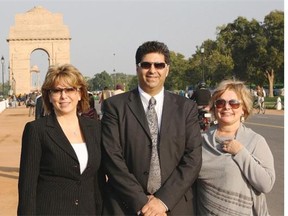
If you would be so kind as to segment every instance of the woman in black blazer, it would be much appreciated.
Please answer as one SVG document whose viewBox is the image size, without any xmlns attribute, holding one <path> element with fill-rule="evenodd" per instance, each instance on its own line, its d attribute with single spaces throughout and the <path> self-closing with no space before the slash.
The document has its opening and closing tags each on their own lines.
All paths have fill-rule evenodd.
<svg viewBox="0 0 288 216">
<path fill-rule="evenodd" d="M 105 180 L 105 176 L 102 174 L 100 166 L 101 156 L 101 130 L 99 121 L 84 117 L 79 114 L 84 112 L 89 108 L 87 86 L 84 78 L 78 70 L 72 65 L 67 64 L 59 66 L 53 66 L 49 68 L 42 88 L 43 101 L 46 116 L 37 120 L 27 123 L 23 132 L 19 179 L 18 189 L 19 193 L 18 215 L 100 215 L 102 210 L 102 204 L 101 185 Z"/>
</svg>

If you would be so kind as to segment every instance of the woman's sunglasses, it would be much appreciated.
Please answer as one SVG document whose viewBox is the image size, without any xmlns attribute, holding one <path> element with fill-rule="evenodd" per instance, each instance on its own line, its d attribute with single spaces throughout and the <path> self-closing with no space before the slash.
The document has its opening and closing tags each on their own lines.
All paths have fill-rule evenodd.
<svg viewBox="0 0 288 216">
<path fill-rule="evenodd" d="M 166 67 L 166 63 L 164 62 L 141 62 L 137 65 L 143 69 L 150 69 L 153 64 L 155 68 L 158 69 L 164 69 Z"/>
<path fill-rule="evenodd" d="M 234 99 L 230 99 L 232 100 L 227 101 L 223 99 L 219 99 L 214 102 L 214 103 L 217 109 L 218 107 L 218 109 L 226 107 L 226 103 L 228 103 L 232 109 L 238 109 L 240 107 L 241 101 Z"/>
</svg>

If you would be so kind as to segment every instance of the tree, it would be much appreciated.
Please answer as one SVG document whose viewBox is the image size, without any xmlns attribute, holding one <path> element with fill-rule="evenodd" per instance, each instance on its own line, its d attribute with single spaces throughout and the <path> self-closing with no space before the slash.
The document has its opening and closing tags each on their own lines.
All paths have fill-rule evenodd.
<svg viewBox="0 0 288 216">
<path fill-rule="evenodd" d="M 259 32 L 259 23 L 253 19 L 250 23 L 246 18 L 242 17 L 238 17 L 234 22 L 227 25 L 221 28 L 218 36 L 219 40 L 223 41 L 230 51 L 234 64 L 233 74 L 235 74 L 239 79 L 243 80 L 247 80 L 251 79 L 251 74 L 255 73 L 255 71 L 251 71 L 251 69 L 255 69 L 250 67 L 251 63 L 251 57 L 256 55 L 254 53 L 258 51 L 255 46 L 254 39 L 255 35 Z"/>
<path fill-rule="evenodd" d="M 99 74 L 95 74 L 93 78 L 89 81 L 93 87 L 93 90 L 101 90 L 106 86 L 111 89 L 112 87 L 113 89 L 113 84 L 111 76 L 105 71 L 104 71 Z"/>
<path fill-rule="evenodd" d="M 186 72 L 188 69 L 188 62 L 184 57 L 184 55 L 171 51 L 170 54 L 170 61 L 171 61 L 169 73 L 168 77 L 166 78 L 165 87 L 165 88 L 169 90 L 173 90 L 186 89 L 186 88 L 189 84 L 190 83 L 186 76 Z"/>
<path fill-rule="evenodd" d="M 187 59 L 182 54 L 171 51 L 170 54 L 171 58 L 170 71 L 165 83 L 165 89 L 170 90 L 174 90 L 187 89 L 188 86 L 195 85 L 204 78 L 206 83 L 211 87 L 218 84 L 221 80 L 229 78 L 236 78 L 247 82 L 245 83 L 260 85 L 269 84 L 269 94 L 273 97 L 273 86 L 275 81 L 279 84 L 284 84 L 284 12 L 280 11 L 273 11 L 265 17 L 263 23 L 253 19 L 250 21 L 243 17 L 239 17 L 232 22 L 217 28 L 217 40 L 205 40 L 191 57 Z M 105 70 L 100 74 L 96 74 L 94 78 L 89 81 L 93 89 L 101 89 L 105 86 L 112 88 L 119 81 L 127 86 L 126 90 L 130 90 L 136 87 L 138 82 L 137 76 L 120 73 L 109 75 Z M 201 52 L 201 48 L 204 48 L 204 53 Z"/>
<path fill-rule="evenodd" d="M 238 17 L 234 22 L 220 28 L 218 39 L 224 42 L 225 46 L 230 50 L 234 65 L 233 73 L 242 80 L 248 80 L 254 83 L 262 85 L 268 81 L 270 91 L 269 92 L 269 96 L 273 96 L 273 89 L 274 79 L 281 80 L 284 76 L 284 13 L 279 11 L 274 11 L 265 17 L 264 23 L 259 22 L 254 19 L 250 21 L 243 17 Z M 274 76 L 276 72 L 277 76 Z"/>
<path fill-rule="evenodd" d="M 269 96 L 273 96 L 274 78 L 278 82 L 284 82 L 284 12 L 278 11 L 273 11 L 264 18 L 264 24 L 263 26 L 264 30 L 264 34 L 268 42 L 265 48 L 266 50 L 266 55 L 263 56 L 263 62 L 264 66 L 263 69 L 265 72 L 264 76 L 268 79 L 269 85 Z"/>
<path fill-rule="evenodd" d="M 233 75 L 232 70 L 234 65 L 233 60 L 229 54 L 229 53 L 225 48 L 223 44 L 220 40 L 215 41 L 209 40 L 205 40 L 201 46 L 201 48 L 197 47 L 196 54 L 189 59 L 190 69 L 188 72 L 187 76 L 191 77 L 191 81 L 193 78 L 193 85 L 195 85 L 201 81 L 206 81 L 207 85 L 211 87 L 216 85 L 217 83 L 226 78 L 231 78 Z"/>
<path fill-rule="evenodd" d="M 127 90 L 131 90 L 137 87 L 138 85 L 138 77 L 135 75 L 130 75 L 130 79 L 128 83 Z"/>
</svg>

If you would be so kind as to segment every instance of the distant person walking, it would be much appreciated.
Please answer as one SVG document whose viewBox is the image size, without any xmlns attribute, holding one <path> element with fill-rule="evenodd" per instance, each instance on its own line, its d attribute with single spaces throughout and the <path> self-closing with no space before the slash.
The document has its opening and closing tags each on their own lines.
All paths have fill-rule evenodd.
<svg viewBox="0 0 288 216">
<path fill-rule="evenodd" d="M 27 105 L 25 106 L 29 108 L 29 112 L 28 116 L 31 117 L 29 116 L 34 116 L 36 103 L 36 98 L 37 96 L 35 92 L 33 92 L 29 94 L 28 97 L 26 104 Z"/>
<path fill-rule="evenodd" d="M 14 93 L 12 96 L 12 107 L 15 108 L 17 107 L 17 101 L 18 103 L 16 95 Z"/>
<path fill-rule="evenodd" d="M 204 109 L 208 111 L 209 111 L 209 105 L 211 97 L 211 93 L 204 82 L 200 82 L 197 88 L 193 93 L 190 99 L 196 102 L 198 106 L 198 109 Z"/>
<path fill-rule="evenodd" d="M 92 119 L 99 120 L 100 118 L 95 107 L 95 102 L 93 94 L 90 94 L 89 92 L 89 109 L 85 112 L 84 112 L 80 115 L 88 117 Z"/>
<path fill-rule="evenodd" d="M 266 93 L 263 87 L 262 87 L 258 85 L 256 89 L 257 103 L 258 103 L 259 111 L 258 113 L 263 112 L 261 113 L 265 114 L 265 101 Z"/>
<path fill-rule="evenodd" d="M 99 104 L 101 104 L 101 113 L 103 113 L 103 104 L 104 100 L 105 100 L 110 97 L 112 96 L 112 94 L 108 87 L 106 85 L 102 91 L 100 97 Z"/>
<path fill-rule="evenodd" d="M 42 94 L 39 94 L 36 98 L 35 113 L 35 119 L 37 119 L 43 117 L 44 117 L 45 113 L 44 115 L 44 107 L 43 103 Z"/>
<path fill-rule="evenodd" d="M 118 95 L 119 94 L 124 93 L 124 88 L 122 84 L 117 84 L 114 91 L 113 90 L 112 96 Z"/>
</svg>

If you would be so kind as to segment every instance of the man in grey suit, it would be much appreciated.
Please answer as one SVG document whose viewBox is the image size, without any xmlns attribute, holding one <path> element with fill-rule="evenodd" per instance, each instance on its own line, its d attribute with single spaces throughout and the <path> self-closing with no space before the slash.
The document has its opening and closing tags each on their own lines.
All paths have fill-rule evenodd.
<svg viewBox="0 0 288 216">
<path fill-rule="evenodd" d="M 197 177 L 202 163 L 201 136 L 198 120 L 198 113 L 196 103 L 188 99 L 164 90 L 164 83 L 169 73 L 170 63 L 170 55 L 167 46 L 163 43 L 155 41 L 144 42 L 136 51 L 136 67 L 139 84 L 137 89 L 109 98 L 103 102 L 104 114 L 102 120 L 102 132 L 104 156 L 103 162 L 106 169 L 107 177 L 106 191 L 104 199 L 104 210 L 103 215 L 183 215 L 193 215 L 193 198 L 192 185 Z M 156 101 L 154 109 L 156 119 L 152 124 L 146 116 L 149 110 L 148 105 L 151 98 Z M 150 125 L 156 124 L 157 135 L 153 136 Z M 154 184 L 156 180 L 156 185 L 152 191 L 149 185 Z M 158 165 L 152 167 L 156 159 Z M 153 149 L 154 143 L 158 145 Z"/>
</svg>

